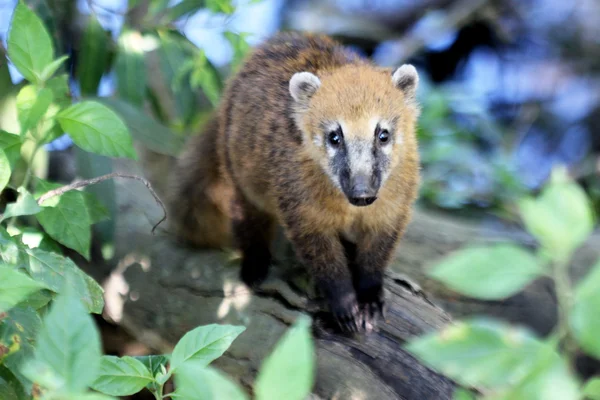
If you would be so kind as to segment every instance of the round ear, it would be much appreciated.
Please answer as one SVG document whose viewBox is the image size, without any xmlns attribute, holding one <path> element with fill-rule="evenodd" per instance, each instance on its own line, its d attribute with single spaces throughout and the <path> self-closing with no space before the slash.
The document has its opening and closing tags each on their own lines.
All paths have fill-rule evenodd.
<svg viewBox="0 0 600 400">
<path fill-rule="evenodd" d="M 290 80 L 289 85 L 290 93 L 294 100 L 302 105 L 306 105 L 310 99 L 321 85 L 319 78 L 315 75 L 309 72 L 300 72 L 294 74 Z"/>
<path fill-rule="evenodd" d="M 404 92 L 407 97 L 414 97 L 418 84 L 419 79 L 418 74 L 414 66 L 409 64 L 405 64 L 395 70 L 395 71 L 392 75 L 392 79 L 393 83 L 396 87 Z"/>
</svg>

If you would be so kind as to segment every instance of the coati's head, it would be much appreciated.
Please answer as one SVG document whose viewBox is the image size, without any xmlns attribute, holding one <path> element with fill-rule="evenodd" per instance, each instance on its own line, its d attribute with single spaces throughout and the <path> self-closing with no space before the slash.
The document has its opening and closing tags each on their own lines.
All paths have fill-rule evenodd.
<svg viewBox="0 0 600 400">
<path fill-rule="evenodd" d="M 395 70 L 387 70 L 365 65 L 348 65 L 318 76 L 308 72 L 300 72 L 293 75 L 289 83 L 289 89 L 294 101 L 294 118 L 303 135 L 305 149 L 320 164 L 335 186 L 339 188 L 354 206 L 366 206 L 372 204 L 377 198 L 380 189 L 393 169 L 401 162 L 408 145 L 415 152 L 414 126 L 419 112 L 414 95 L 418 84 L 418 75 L 413 65 L 404 65 Z"/>
</svg>

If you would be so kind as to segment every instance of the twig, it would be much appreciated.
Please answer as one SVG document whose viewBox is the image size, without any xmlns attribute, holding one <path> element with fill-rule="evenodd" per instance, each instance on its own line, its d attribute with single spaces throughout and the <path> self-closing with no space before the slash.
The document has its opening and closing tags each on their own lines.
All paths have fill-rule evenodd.
<svg viewBox="0 0 600 400">
<path fill-rule="evenodd" d="M 69 191 L 96 184 L 103 181 L 114 178 L 121 178 L 134 179 L 143 182 L 163 211 L 163 217 L 152 227 L 152 234 L 154 234 L 156 228 L 167 219 L 167 213 L 165 205 L 160 199 L 152 187 L 149 181 L 142 177 L 134 175 L 123 174 L 115 172 L 94 178 L 85 180 L 80 180 L 45 193 L 38 199 L 37 203 L 40 205 L 45 201 L 53 197 L 61 195 Z"/>
</svg>

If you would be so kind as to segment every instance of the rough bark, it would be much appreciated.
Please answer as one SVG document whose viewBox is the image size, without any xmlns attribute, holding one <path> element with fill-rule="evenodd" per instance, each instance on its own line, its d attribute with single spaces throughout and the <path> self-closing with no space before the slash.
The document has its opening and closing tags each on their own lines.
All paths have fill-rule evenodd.
<svg viewBox="0 0 600 400">
<path fill-rule="evenodd" d="M 158 351 L 168 351 L 185 332 L 199 325 L 214 323 L 244 324 L 247 330 L 215 365 L 230 374 L 249 390 L 261 363 L 299 313 L 310 313 L 315 320 L 314 333 L 318 362 L 314 397 L 326 399 L 448 399 L 452 397 L 453 383 L 430 370 L 402 349 L 403 344 L 412 337 L 439 328 L 451 320 L 442 308 L 459 317 L 476 313 L 483 313 L 526 324 L 541 333 L 547 332 L 554 324 L 554 297 L 547 281 L 536 282 L 519 295 L 501 302 L 481 302 L 459 297 L 427 278 L 424 272 L 431 263 L 467 243 L 480 242 L 486 243 L 510 240 L 529 246 L 535 244 L 530 237 L 519 230 L 481 224 L 430 212 L 417 211 L 386 279 L 388 315 L 377 331 L 365 337 L 354 339 L 331 333 L 321 316 L 319 303 L 312 294 L 303 271 L 287 258 L 286 246 L 281 244 L 279 257 L 282 261 L 259 292 L 253 293 L 239 281 L 236 255 L 217 251 L 199 251 L 179 246 L 167 232 L 153 236 L 149 232 L 162 213 L 142 184 L 118 181 L 119 209 L 115 255 L 118 264 L 104 282 L 107 295 L 107 313 L 142 342 Z M 579 276 L 595 261 L 599 240 L 595 236 L 579 253 L 574 263 L 574 275 Z M 167 171 L 169 166 L 159 159 L 150 157 L 145 159 L 152 164 L 152 170 Z M 126 164 L 120 169 L 135 174 L 135 167 Z M 411 282 L 416 282 L 423 288 L 422 292 Z"/>
</svg>

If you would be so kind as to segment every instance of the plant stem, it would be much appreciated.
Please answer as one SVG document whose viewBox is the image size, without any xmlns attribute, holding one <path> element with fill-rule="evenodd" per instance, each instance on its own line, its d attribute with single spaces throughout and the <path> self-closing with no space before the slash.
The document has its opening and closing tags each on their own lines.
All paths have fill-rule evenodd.
<svg viewBox="0 0 600 400">
<path fill-rule="evenodd" d="M 563 343 L 564 347 L 564 353 L 571 362 L 574 355 L 574 348 L 571 346 L 569 338 L 569 315 L 572 305 L 572 286 L 568 270 L 569 263 L 564 261 L 555 262 L 553 266 L 553 276 L 557 300 L 558 310 L 558 318 L 556 332 L 557 340 L 558 344 Z"/>
<path fill-rule="evenodd" d="M 40 143 L 36 143 L 35 147 L 28 162 L 27 168 L 24 179 L 21 186 L 27 189 L 27 187 L 31 178 L 33 168 L 32 167 L 33 162 L 38 151 L 41 147 Z"/>
</svg>

